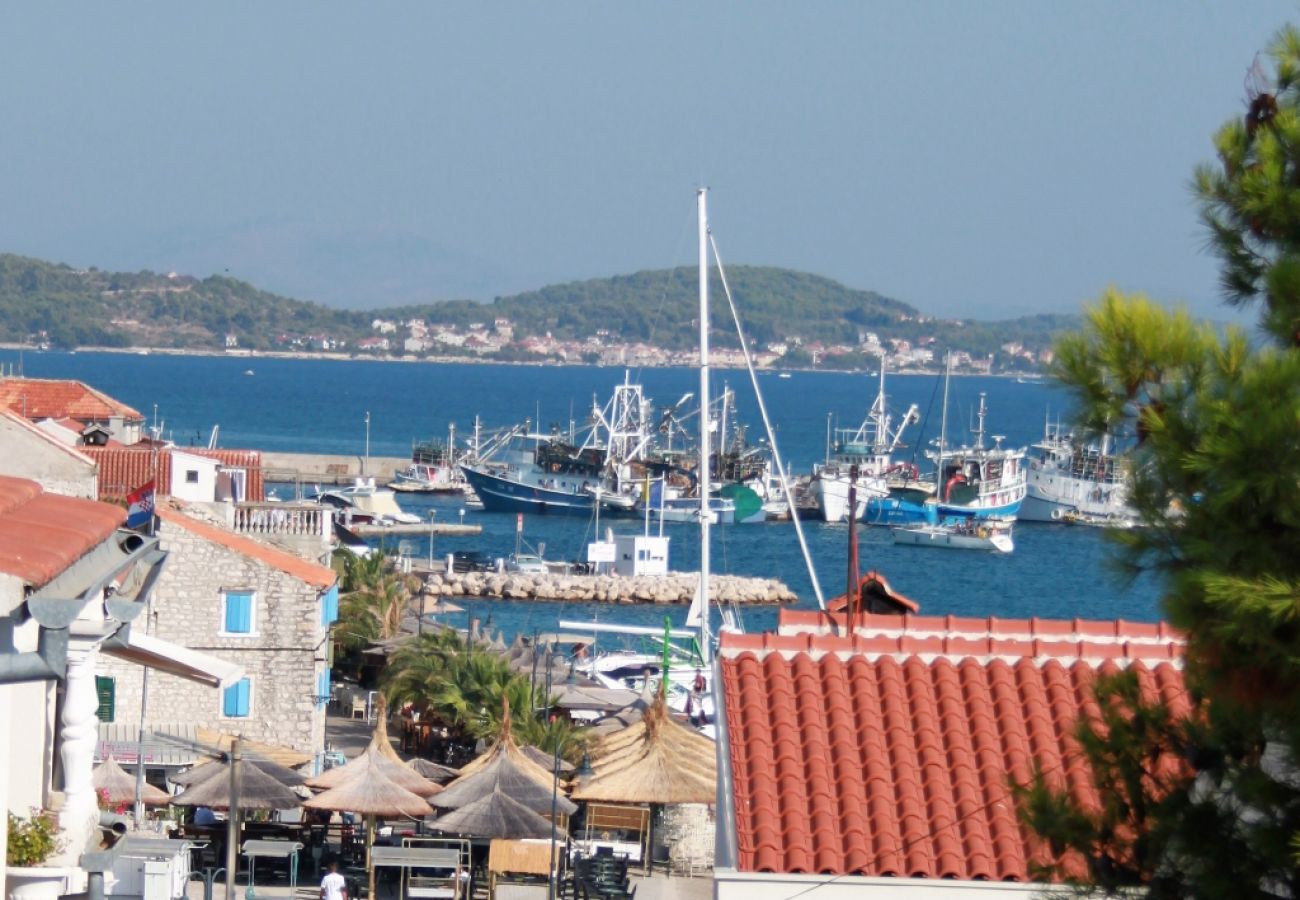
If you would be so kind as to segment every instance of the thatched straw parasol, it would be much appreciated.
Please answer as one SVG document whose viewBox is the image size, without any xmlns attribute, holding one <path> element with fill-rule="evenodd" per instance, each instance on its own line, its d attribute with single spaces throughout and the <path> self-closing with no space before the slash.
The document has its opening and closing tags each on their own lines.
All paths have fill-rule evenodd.
<svg viewBox="0 0 1300 900">
<path fill-rule="evenodd" d="M 296 787 L 304 784 L 307 778 L 301 773 L 271 760 L 254 756 L 245 756 L 244 760 L 287 787 Z M 224 771 L 220 765 L 214 764 L 207 760 L 203 760 L 188 770 L 171 777 L 171 781 L 182 786 L 189 786 L 206 780 L 217 772 Z"/>
<path fill-rule="evenodd" d="M 136 776 L 123 770 L 113 757 L 109 756 L 92 772 L 92 783 L 95 790 L 111 805 L 116 805 L 135 802 Z M 171 802 L 171 795 L 146 782 L 142 789 L 142 800 L 145 805 L 165 805 Z"/>
<path fill-rule="evenodd" d="M 443 833 L 482 838 L 543 839 L 552 837 L 552 824 L 550 820 L 510 797 L 499 788 L 485 794 L 474 801 L 440 816 L 427 826 Z M 562 837 L 566 833 L 560 829 L 559 833 Z"/>
<path fill-rule="evenodd" d="M 444 784 L 460 776 L 460 770 L 432 762 L 432 761 L 416 757 L 407 761 L 406 766 L 422 777 L 437 784 Z"/>
<path fill-rule="evenodd" d="M 460 775 L 462 779 L 495 764 L 496 760 L 502 757 L 509 757 L 522 772 L 549 790 L 553 780 L 549 755 L 543 766 L 527 756 L 513 738 L 511 731 L 511 718 L 508 700 L 503 699 L 503 711 L 501 729 L 497 741 L 484 753 L 461 768 Z"/>
<path fill-rule="evenodd" d="M 238 805 L 239 809 L 254 809 L 275 810 L 297 808 L 303 802 L 292 789 L 264 772 L 248 760 L 240 759 L 237 763 L 241 789 Z M 212 775 L 189 786 L 186 790 L 172 798 L 171 802 L 177 805 L 203 806 L 215 809 L 230 809 L 230 764 L 212 765 Z"/>
<path fill-rule="evenodd" d="M 363 814 L 366 819 L 366 850 L 369 875 L 369 897 L 375 897 L 375 883 L 374 868 L 370 863 L 370 848 L 373 842 L 374 816 L 408 816 L 421 818 L 429 814 L 430 808 L 426 800 L 404 788 L 388 776 L 384 758 L 371 747 L 354 762 L 361 762 L 351 778 L 305 802 L 303 806 L 313 809 L 353 812 Z"/>
<path fill-rule="evenodd" d="M 677 804 L 692 803 L 711 804 L 716 802 L 716 744 L 672 719 L 661 696 L 652 705 L 641 722 L 602 741 L 598 747 L 593 776 L 587 783 L 578 785 L 572 793 L 573 799 L 622 803 Z"/>
<path fill-rule="evenodd" d="M 389 741 L 387 727 L 386 705 L 381 694 L 377 702 L 377 721 L 371 741 L 364 752 L 343 766 L 330 769 L 317 776 L 306 781 L 307 786 L 316 789 L 331 789 L 342 785 L 367 768 L 372 757 L 387 777 L 406 790 L 423 797 L 431 796 L 442 790 L 439 785 L 422 777 L 403 763 Z"/>
<path fill-rule="evenodd" d="M 554 755 L 532 745 L 522 745 L 519 749 L 527 758 L 550 771 L 554 764 Z M 559 765 L 561 774 L 568 774 L 573 772 L 575 767 L 561 757 Z"/>
<path fill-rule="evenodd" d="M 578 808 L 562 795 L 556 796 L 556 786 L 551 778 L 545 786 L 538 782 L 529 771 L 523 769 L 514 756 L 502 753 L 495 756 L 489 764 L 468 775 L 463 775 L 447 785 L 439 795 L 430 799 L 430 804 L 439 809 L 458 809 L 474 803 L 494 792 L 502 792 L 516 802 L 539 814 L 549 814 L 554 803 L 556 809 L 567 815 L 575 813 Z M 510 836 L 498 833 L 498 837 Z"/>
</svg>

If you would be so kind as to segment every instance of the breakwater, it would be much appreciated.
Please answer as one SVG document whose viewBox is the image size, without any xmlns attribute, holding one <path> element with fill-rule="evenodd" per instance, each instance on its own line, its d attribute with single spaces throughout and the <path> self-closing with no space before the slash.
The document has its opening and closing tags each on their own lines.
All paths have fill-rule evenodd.
<svg viewBox="0 0 1300 900">
<path fill-rule="evenodd" d="M 698 582 L 698 574 L 682 573 L 659 576 L 634 576 L 479 572 L 453 573 L 433 572 L 426 577 L 425 586 L 427 594 L 444 597 L 467 597 L 610 604 L 690 604 Z M 715 575 L 710 578 L 711 600 L 715 603 L 742 605 L 774 605 L 797 602 L 798 596 L 783 583 L 774 579 L 721 575 Z"/>
</svg>

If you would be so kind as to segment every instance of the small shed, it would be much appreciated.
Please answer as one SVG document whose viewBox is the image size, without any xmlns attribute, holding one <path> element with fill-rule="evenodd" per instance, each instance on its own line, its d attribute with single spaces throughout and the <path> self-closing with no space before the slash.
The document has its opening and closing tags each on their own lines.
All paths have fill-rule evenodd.
<svg viewBox="0 0 1300 900">
<path fill-rule="evenodd" d="M 615 551 L 614 572 L 620 576 L 663 575 L 668 574 L 669 542 L 670 538 L 665 536 L 629 534 L 615 536 Z"/>
</svg>

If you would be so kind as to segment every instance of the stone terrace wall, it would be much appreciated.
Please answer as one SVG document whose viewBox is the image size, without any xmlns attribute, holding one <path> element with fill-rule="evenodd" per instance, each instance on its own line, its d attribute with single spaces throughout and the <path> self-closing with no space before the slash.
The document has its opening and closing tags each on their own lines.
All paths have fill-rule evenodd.
<svg viewBox="0 0 1300 900">
<path fill-rule="evenodd" d="M 326 667 L 326 630 L 321 624 L 319 590 L 277 569 L 164 521 L 160 532 L 162 547 L 171 554 L 154 592 L 152 635 L 241 664 L 251 681 L 250 715 L 246 718 L 224 717 L 221 691 L 157 672 L 150 674 L 147 722 L 201 725 L 315 755 L 323 751 L 325 708 L 314 701 L 319 674 Z M 141 667 L 101 657 L 97 671 L 116 678 L 116 721 L 134 723 L 139 721 Z M 253 636 L 222 636 L 223 589 L 255 590 Z"/>
</svg>

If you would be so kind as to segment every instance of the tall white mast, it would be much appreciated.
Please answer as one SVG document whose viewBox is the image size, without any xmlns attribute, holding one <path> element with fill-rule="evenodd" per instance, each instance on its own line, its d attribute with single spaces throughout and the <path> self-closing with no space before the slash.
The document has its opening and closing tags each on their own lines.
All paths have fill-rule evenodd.
<svg viewBox="0 0 1300 900">
<path fill-rule="evenodd" d="M 701 187 L 697 192 L 699 311 L 700 379 L 700 424 L 698 478 L 697 482 L 700 501 L 700 569 L 698 593 L 688 618 L 688 625 L 699 624 L 701 652 L 706 663 L 710 662 L 711 652 L 709 634 L 710 519 L 711 514 L 709 493 L 711 487 L 709 432 L 709 318 L 707 189 Z"/>
</svg>

